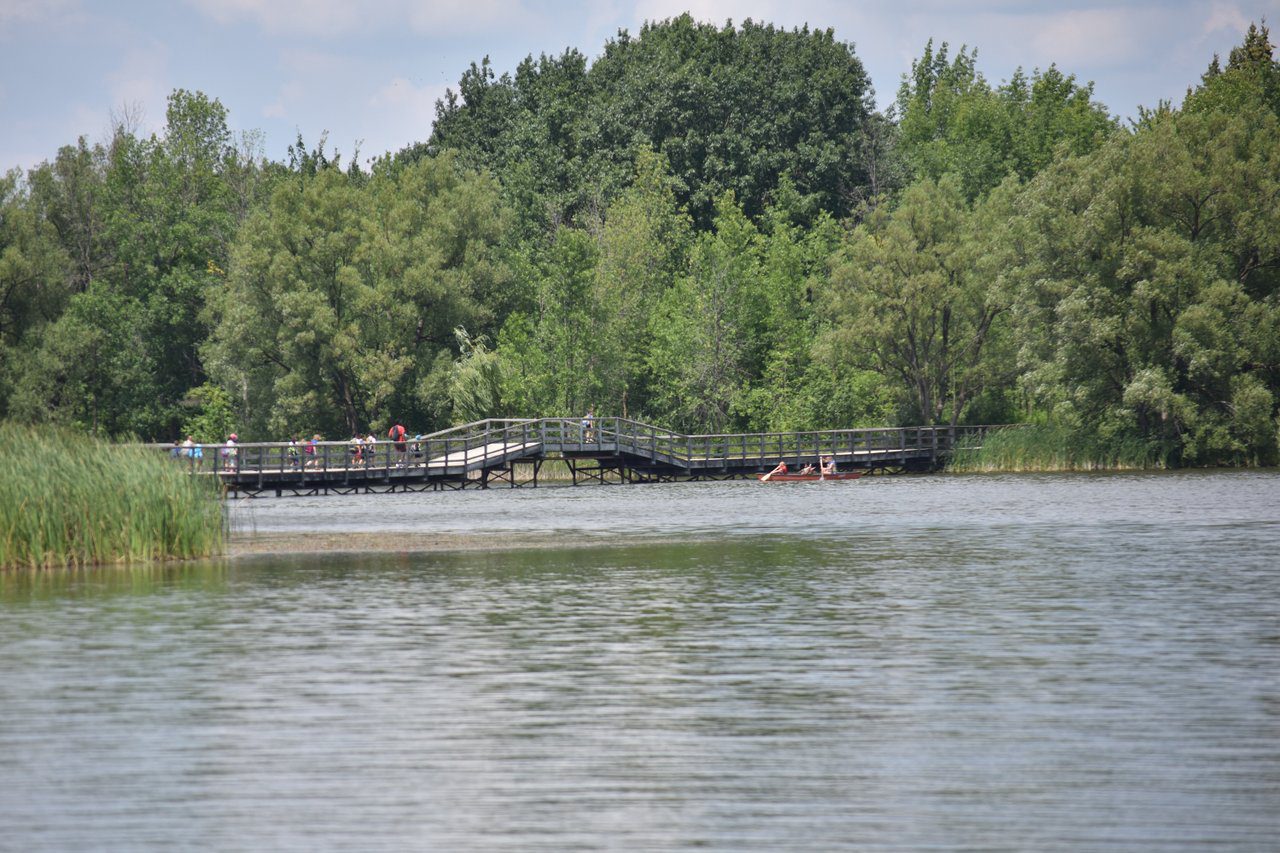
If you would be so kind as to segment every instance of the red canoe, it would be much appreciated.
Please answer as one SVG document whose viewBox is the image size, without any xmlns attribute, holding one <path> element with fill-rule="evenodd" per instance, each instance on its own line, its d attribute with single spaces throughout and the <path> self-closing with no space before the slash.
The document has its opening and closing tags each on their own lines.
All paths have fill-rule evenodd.
<svg viewBox="0 0 1280 853">
<path fill-rule="evenodd" d="M 857 480 L 866 472 L 843 472 L 823 475 L 817 474 L 781 473 L 771 475 L 761 474 L 758 479 L 766 482 L 803 481 Z"/>
</svg>

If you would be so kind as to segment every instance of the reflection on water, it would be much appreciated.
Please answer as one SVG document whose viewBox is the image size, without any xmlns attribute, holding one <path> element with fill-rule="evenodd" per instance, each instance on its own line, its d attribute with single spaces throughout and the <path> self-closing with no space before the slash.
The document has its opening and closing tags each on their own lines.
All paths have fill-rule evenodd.
<svg viewBox="0 0 1280 853">
<path fill-rule="evenodd" d="M 941 847 L 995 849 L 1274 849 L 1280 842 L 1280 621 L 1277 617 L 1280 476 L 1250 473 L 1076 478 L 906 478 L 775 489 L 740 483 L 265 501 L 235 508 L 237 524 L 265 529 L 362 529 L 564 534 L 567 547 L 521 551 L 266 558 L 122 570 L 0 576 L 0 846 L 16 849 L 616 849 L 819 850 Z"/>
</svg>

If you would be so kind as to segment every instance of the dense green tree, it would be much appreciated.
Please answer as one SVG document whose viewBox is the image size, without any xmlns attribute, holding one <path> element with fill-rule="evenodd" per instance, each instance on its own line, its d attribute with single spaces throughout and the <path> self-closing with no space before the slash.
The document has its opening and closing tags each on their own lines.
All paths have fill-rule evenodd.
<svg viewBox="0 0 1280 853">
<path fill-rule="evenodd" d="M 65 309 L 69 295 L 68 281 L 71 262 L 51 224 L 19 190 L 20 176 L 15 172 L 0 178 L 0 417 L 7 414 L 9 400 L 14 384 L 21 381 L 15 369 L 15 362 L 46 325 L 55 322 Z"/>
<path fill-rule="evenodd" d="M 635 180 L 609 208 L 599 236 L 600 251 L 591 298 L 600 305 L 600 337 L 609 343 L 616 354 L 603 365 L 603 389 L 596 402 L 604 412 L 626 415 L 649 410 L 653 383 L 650 373 L 652 334 L 650 319 L 653 309 L 685 269 L 693 229 L 688 216 L 677 202 L 675 185 L 662 156 L 643 150 L 637 159 Z"/>
<path fill-rule="evenodd" d="M 527 226 L 549 229 L 601 213 L 627 184 L 638 153 L 647 148 L 663 154 L 674 176 L 679 201 L 702 227 L 710 226 L 717 197 L 731 189 L 751 216 L 761 214 L 782 175 L 818 208 L 843 216 L 865 195 L 869 179 L 864 156 L 871 93 L 866 74 L 850 45 L 837 41 L 830 30 L 785 30 L 747 20 L 740 27 L 697 24 L 688 14 L 666 21 L 646 24 L 636 38 L 623 31 L 588 70 L 583 55 L 571 50 L 556 58 L 525 59 L 514 75 L 496 77 L 487 60 L 464 73 L 457 94 L 450 92 L 440 103 L 430 146 L 401 152 L 404 157 L 420 156 L 423 150 L 458 149 L 470 165 L 487 167 L 499 176 Z"/>
<path fill-rule="evenodd" d="M 28 205 L 55 233 L 70 262 L 62 281 L 47 283 L 50 288 L 78 296 L 77 312 L 89 304 L 105 307 L 97 330 L 92 313 L 69 313 L 40 331 L 47 339 L 31 340 L 30 349 L 68 365 L 43 377 L 22 372 L 43 370 L 40 360 L 16 359 L 12 381 L 23 386 L 20 407 L 29 412 L 93 424 L 95 429 L 121 429 L 147 437 L 174 436 L 182 419 L 181 400 L 205 378 L 197 349 L 208 332 L 200 319 L 206 289 L 217 281 L 216 273 L 224 266 L 237 218 L 249 202 L 234 192 L 226 177 L 234 172 L 240 191 L 250 187 L 256 165 L 242 160 L 233 147 L 222 104 L 201 94 L 177 90 L 170 97 L 164 136 L 142 140 L 120 126 L 108 145 L 90 147 L 83 141 L 60 150 L 55 160 L 30 172 Z M 89 326 L 85 346 L 93 349 L 98 341 L 129 341 L 134 360 L 108 359 L 85 371 L 70 364 L 77 350 L 72 330 L 84 331 Z M 83 415 L 78 400 L 93 399 L 93 416 Z M 116 404 L 128 410 L 109 411 Z"/>
<path fill-rule="evenodd" d="M 65 283 L 69 293 L 82 292 L 108 271 L 115 262 L 115 248 L 107 233 L 105 188 L 110 152 L 102 146 L 89 146 L 82 136 L 75 145 L 62 146 L 51 163 L 44 163 L 29 172 L 27 178 L 29 209 L 57 233 L 58 240 L 71 263 Z M 124 134 L 117 134 L 117 140 L 124 138 Z"/>
<path fill-rule="evenodd" d="M 698 24 L 687 14 L 667 21 L 646 24 L 635 39 L 621 32 L 590 70 L 593 174 L 607 175 L 609 162 L 639 142 L 663 153 L 687 194 L 680 198 L 698 223 L 710 224 L 721 194 L 730 189 L 750 217 L 762 213 L 781 176 L 787 176 L 801 195 L 813 199 L 816 206 L 839 217 L 849 212 L 868 180 L 859 145 L 870 115 L 871 89 L 864 68 L 849 44 L 838 41 L 831 30 L 783 29 L 745 19 L 740 27 Z"/>
<path fill-rule="evenodd" d="M 213 271 L 226 265 L 230 243 L 237 226 L 236 201 L 222 174 L 235 160 L 225 107 L 201 94 L 177 90 L 170 96 L 164 137 L 145 140 L 120 139 L 116 144 L 107 181 L 108 205 L 105 224 L 116 255 L 111 275 L 116 287 L 138 301 L 146 328 L 146 344 L 156 371 L 155 384 L 163 402 L 176 406 L 189 389 L 203 383 L 205 376 L 197 348 L 207 333 L 199 318 L 205 290 L 219 280 Z M 168 424 L 158 422 L 149 433 L 176 432 L 180 416 L 175 409 Z"/>
<path fill-rule="evenodd" d="M 456 331 L 460 354 L 455 362 L 449 381 L 449 399 L 455 422 L 461 423 L 472 422 L 489 418 L 499 418 L 507 416 L 502 397 L 503 383 L 501 358 L 491 349 L 483 338 L 475 339 L 461 326 Z"/>
<path fill-rule="evenodd" d="M 426 158 L 407 168 L 385 170 L 362 182 L 335 168 L 321 168 L 312 178 L 278 184 L 268 206 L 246 223 L 235 246 L 225 285 L 214 290 L 210 302 L 214 331 L 204 351 L 210 369 L 222 384 L 238 391 L 247 431 L 265 437 L 317 430 L 333 436 L 382 426 L 394 418 L 426 428 L 449 422 L 449 380 L 458 326 L 483 327 L 489 318 L 481 300 L 500 290 L 507 272 L 495 248 L 505 223 L 493 182 L 460 169 L 451 157 Z"/>
<path fill-rule="evenodd" d="M 460 80 L 457 94 L 450 89 L 437 105 L 437 115 L 430 143 L 412 146 L 399 154 L 400 161 L 409 161 L 447 149 L 455 150 L 468 167 L 488 170 L 501 178 L 505 197 L 518 214 L 516 221 L 522 239 L 533 239 L 569 221 L 599 198 L 591 182 L 582 180 L 579 147 L 583 134 L 581 128 L 587 105 L 587 63 L 580 51 L 569 49 L 559 56 L 526 57 L 513 74 L 496 75 L 487 57 L 480 64 L 472 63 Z"/>
<path fill-rule="evenodd" d="M 33 328 L 55 320 L 64 310 L 68 294 L 67 281 L 70 259 L 59 243 L 55 229 L 18 192 L 18 174 L 12 173 L 0 178 L 0 347 L 13 347 Z"/>
<path fill-rule="evenodd" d="M 155 367 L 149 360 L 145 329 L 137 301 L 102 284 L 92 284 L 89 289 L 71 297 L 64 312 L 54 322 L 44 326 L 29 348 L 15 354 L 14 373 L 18 378 L 10 390 L 9 413 L 19 421 L 65 423 L 93 433 L 114 436 L 148 437 L 155 422 L 163 417 L 165 408 L 154 385 Z"/>
<path fill-rule="evenodd" d="M 532 312 L 512 315 L 504 328 L 499 348 L 504 360 L 505 396 L 522 414 L 561 415 L 582 412 L 604 398 L 619 397 L 621 392 L 607 385 L 618 376 L 611 368 L 622 358 L 615 341 L 608 336 L 604 308 L 597 298 L 593 287 L 599 251 L 596 240 L 583 229 L 562 228 L 549 248 L 522 270 L 536 282 L 536 300 Z"/>
<path fill-rule="evenodd" d="M 1065 75 L 1053 65 L 1043 72 L 1036 70 L 1029 80 L 1020 68 L 1009 81 L 993 89 L 977 69 L 977 51 L 963 48 L 950 60 L 946 42 L 935 52 L 931 41 L 900 86 L 895 109 L 900 120 L 896 153 L 915 177 L 938 179 L 949 172 L 960 177 L 966 197 L 972 199 L 990 190 L 1011 174 L 1027 179 L 1050 163 L 1059 149 L 1075 155 L 1093 150 L 1117 129 L 1104 107 L 1092 100 L 1092 84 L 1078 85 L 1073 75 Z"/>
<path fill-rule="evenodd" d="M 755 431 L 781 431 L 883 424 L 894 419 L 893 395 L 882 378 L 848 360 L 834 358 L 823 339 L 832 326 L 831 319 L 815 305 L 815 296 L 825 288 L 830 258 L 840 246 L 841 230 L 837 223 L 823 213 L 808 228 L 802 224 L 808 217 L 796 209 L 804 201 L 783 182 L 775 202 L 763 217 L 761 285 L 766 308 L 758 335 L 763 345 L 762 363 L 739 402 L 739 411 L 746 415 L 746 427 Z"/>
<path fill-rule="evenodd" d="M 187 400 L 182 402 L 190 410 L 180 429 L 182 437 L 191 436 L 195 442 L 203 444 L 221 443 L 237 429 L 237 419 L 234 404 L 226 390 L 220 386 L 210 383 L 206 383 L 192 390 Z"/>
<path fill-rule="evenodd" d="M 719 199 L 714 231 L 701 235 L 691 250 L 689 269 L 664 296 L 654 312 L 654 339 L 650 366 L 656 382 L 653 409 L 662 422 L 682 430 L 720 432 L 738 424 L 743 394 L 760 360 L 762 342 L 757 334 L 763 325 L 768 306 L 761 289 L 760 234 L 728 192 Z"/>
<path fill-rule="evenodd" d="M 1198 88 L 1189 91 L 1183 106 L 1183 112 L 1205 112 L 1250 113 L 1266 109 L 1280 116 L 1280 64 L 1274 56 L 1275 45 L 1271 41 L 1267 25 L 1251 24 L 1241 45 L 1232 49 L 1226 69 L 1221 68 L 1219 57 L 1215 55 Z"/>
<path fill-rule="evenodd" d="M 1008 308 L 1001 290 L 992 286 L 984 260 L 985 237 L 956 177 L 948 175 L 938 182 L 926 179 L 908 187 L 895 209 L 880 208 L 852 232 L 835 261 L 824 300 L 836 325 L 828 334 L 828 350 L 895 381 L 906 392 L 909 422 L 957 424 L 967 403 L 986 384 L 984 350 L 992 335 L 993 322 Z"/>
<path fill-rule="evenodd" d="M 1276 392 L 1276 350 L 1255 332 L 1277 328 L 1277 270 L 1280 265 L 1280 222 L 1272 200 L 1280 193 L 1280 127 L 1275 116 L 1196 112 L 1155 114 L 1133 137 L 1117 137 L 1095 155 L 1061 161 L 1034 181 L 1022 201 L 1017 220 L 1024 257 L 1012 270 L 1021 283 L 1017 299 L 1022 359 L 1029 391 L 1055 412 L 1110 441 L 1135 439 L 1147 442 L 1157 454 L 1175 461 L 1210 463 L 1274 457 L 1275 425 L 1260 415 Z"/>
</svg>

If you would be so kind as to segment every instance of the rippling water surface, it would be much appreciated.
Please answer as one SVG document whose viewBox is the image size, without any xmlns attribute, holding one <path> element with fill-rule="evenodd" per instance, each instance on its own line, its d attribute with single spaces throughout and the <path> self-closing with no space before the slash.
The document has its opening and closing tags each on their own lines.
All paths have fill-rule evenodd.
<svg viewBox="0 0 1280 853">
<path fill-rule="evenodd" d="M 1005 850 L 1277 850 L 1280 837 L 1280 474 L 1246 472 L 1143 475 L 877 478 L 826 484 L 710 483 L 240 501 L 231 510 L 238 530 L 486 533 L 507 544 L 558 533 L 565 545 L 522 550 L 246 558 L 201 564 L 55 574 L 0 574 L 0 849 L 791 850 L 963 848 Z"/>
</svg>

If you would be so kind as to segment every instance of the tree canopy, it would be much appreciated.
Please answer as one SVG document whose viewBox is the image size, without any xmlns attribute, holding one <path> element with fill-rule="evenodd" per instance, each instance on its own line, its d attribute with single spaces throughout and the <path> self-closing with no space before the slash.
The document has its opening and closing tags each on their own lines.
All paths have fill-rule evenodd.
<svg viewBox="0 0 1280 853">
<path fill-rule="evenodd" d="M 666 21 L 646 24 L 635 38 L 624 31 L 606 44 L 602 56 L 590 65 L 578 50 L 523 60 L 514 74 L 497 75 L 487 60 L 472 65 L 437 107 L 437 120 L 427 151 L 456 149 L 469 166 L 486 168 L 499 177 L 528 229 L 551 228 L 599 215 L 631 180 L 633 163 L 642 150 L 653 150 L 666 158 L 679 200 L 699 226 L 710 226 L 721 194 L 731 190 L 749 216 L 760 215 L 785 176 L 813 209 L 844 217 L 866 196 L 869 175 L 859 146 L 870 122 L 872 89 L 852 45 L 838 41 L 831 30 L 783 29 L 747 20 L 740 26 L 699 24 L 686 14 Z"/>
<path fill-rule="evenodd" d="M 620 414 L 688 431 L 793 430 L 901 424 L 1049 421 L 1101 443 L 1126 443 L 1173 464 L 1272 464 L 1280 460 L 1280 67 L 1266 25 L 1252 25 L 1225 61 L 1216 56 L 1180 104 L 1158 103 L 1123 127 L 1074 75 L 1053 65 L 989 84 L 972 49 L 926 43 L 888 111 L 875 112 L 870 82 L 852 46 L 824 29 L 783 29 L 750 20 L 713 27 L 684 15 L 611 38 L 593 61 L 577 49 L 531 57 L 503 74 L 485 58 L 471 65 L 441 101 L 432 136 L 363 168 L 299 137 L 282 163 L 262 157 L 256 136 L 230 133 L 226 107 L 200 91 L 171 94 L 163 132 L 144 137 L 122 122 L 106 142 L 71 141 L 36 168 L 0 178 L 0 417 L 66 424 L 101 434 L 171 440 L 188 431 L 210 441 L 233 429 L 247 439 L 380 431 L 396 420 L 420 433 L 487 416 Z"/>
</svg>

